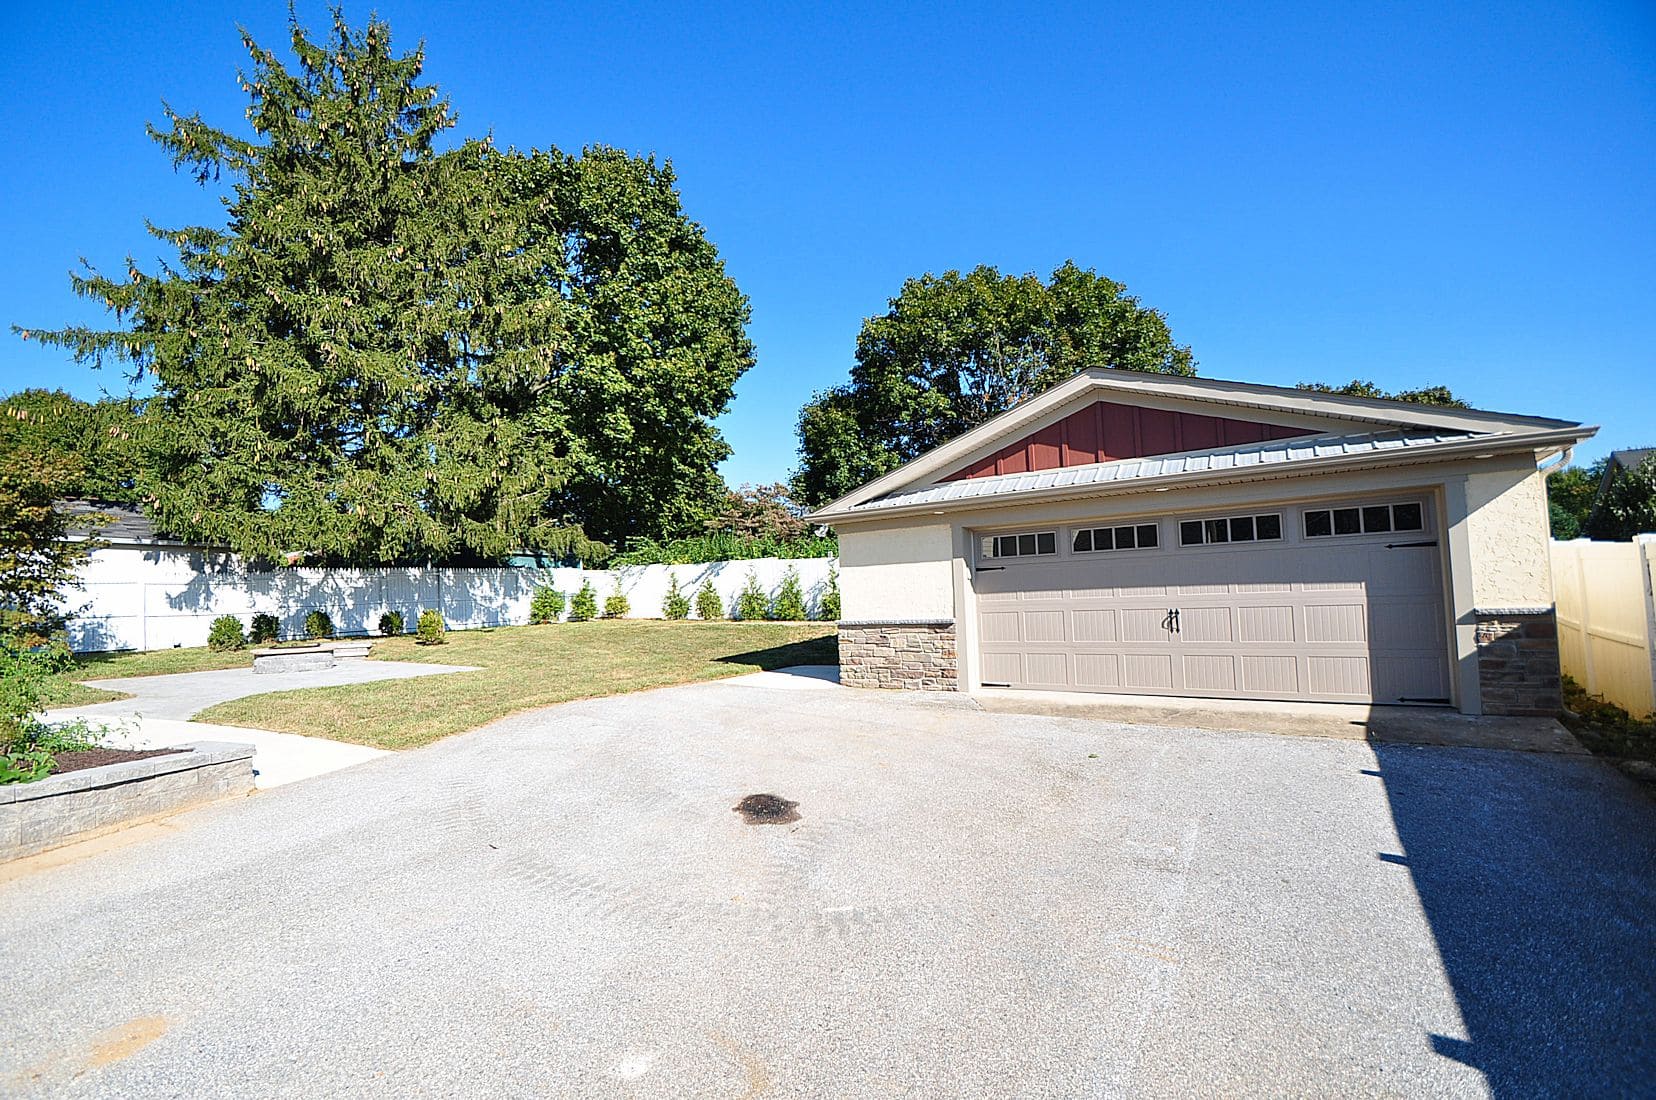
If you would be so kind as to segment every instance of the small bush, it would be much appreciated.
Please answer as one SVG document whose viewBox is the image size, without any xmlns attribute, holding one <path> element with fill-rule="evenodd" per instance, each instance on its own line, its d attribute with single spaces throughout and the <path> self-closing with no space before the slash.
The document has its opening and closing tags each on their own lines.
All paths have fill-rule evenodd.
<svg viewBox="0 0 1656 1100">
<path fill-rule="evenodd" d="M 830 567 L 824 591 L 818 602 L 816 617 L 821 620 L 836 621 L 840 618 L 841 610 L 837 569 Z"/>
<path fill-rule="evenodd" d="M 327 639 L 333 637 L 335 628 L 330 616 L 326 612 L 319 609 L 308 612 L 304 619 L 304 631 L 307 638 L 316 639 Z"/>
<path fill-rule="evenodd" d="M 420 645 L 436 645 L 445 643 L 446 625 L 440 613 L 434 609 L 426 609 L 421 611 L 417 621 L 416 642 Z"/>
<path fill-rule="evenodd" d="M 624 618 L 630 613 L 630 602 L 621 589 L 617 581 L 614 591 L 604 601 L 603 618 Z"/>
<path fill-rule="evenodd" d="M 249 635 L 250 641 L 256 644 L 276 641 L 280 632 L 280 624 L 278 618 L 274 615 L 266 613 L 257 613 L 252 617 Z"/>
<path fill-rule="evenodd" d="M 690 611 L 690 600 L 681 588 L 676 575 L 670 569 L 668 590 L 664 599 L 662 610 L 664 618 L 671 620 L 682 620 L 688 618 Z"/>
<path fill-rule="evenodd" d="M 786 621 L 801 621 L 807 618 L 804 594 L 800 579 L 796 569 L 790 565 L 786 569 L 777 591 L 766 610 L 766 617 L 773 620 Z"/>
<path fill-rule="evenodd" d="M 695 608 L 697 617 L 705 621 L 721 620 L 726 616 L 722 600 L 711 579 L 705 579 L 695 595 Z"/>
<path fill-rule="evenodd" d="M 541 586 L 536 588 L 532 596 L 530 608 L 530 621 L 532 625 L 555 623 L 560 619 L 563 613 L 566 601 L 564 594 L 548 586 Z"/>
<path fill-rule="evenodd" d="M 597 618 L 598 611 L 596 594 L 589 580 L 585 580 L 570 602 L 569 622 L 584 622 Z"/>
<path fill-rule="evenodd" d="M 735 598 L 732 609 L 734 617 L 744 621 L 751 621 L 764 618 L 769 611 L 769 600 L 755 573 L 750 569 L 744 585 Z"/>
<path fill-rule="evenodd" d="M 240 650 L 246 646 L 247 641 L 239 619 L 232 615 L 221 615 L 213 620 L 210 626 L 208 641 L 209 648 L 216 651 L 227 651 Z"/>
<path fill-rule="evenodd" d="M 405 620 L 403 614 L 399 611 L 386 611 L 379 617 L 378 628 L 381 635 L 387 637 L 400 636 L 405 630 Z"/>
</svg>

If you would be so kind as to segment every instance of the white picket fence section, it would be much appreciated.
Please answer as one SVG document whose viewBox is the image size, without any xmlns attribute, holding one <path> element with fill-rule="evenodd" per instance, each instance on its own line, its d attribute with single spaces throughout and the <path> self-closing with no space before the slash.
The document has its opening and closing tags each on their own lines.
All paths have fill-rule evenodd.
<svg viewBox="0 0 1656 1100">
<path fill-rule="evenodd" d="M 1631 542 L 1552 541 L 1551 554 L 1562 670 L 1584 685 L 1590 694 L 1598 695 L 1639 717 L 1656 712 L 1656 590 L 1653 586 L 1653 569 L 1656 565 L 1656 536 L 1646 534 Z"/>
<path fill-rule="evenodd" d="M 236 556 L 227 553 L 110 547 L 96 552 L 82 572 L 83 590 L 68 594 L 70 644 L 78 651 L 148 650 L 205 645 L 211 620 L 223 614 L 236 615 L 246 628 L 255 612 L 277 615 L 284 638 L 301 636 L 308 611 L 325 610 L 341 635 L 375 634 L 383 611 L 401 611 L 410 633 L 422 608 L 437 608 L 451 629 L 527 624 L 531 598 L 537 588 L 546 584 L 570 596 L 590 580 L 600 602 L 618 587 L 629 598 L 631 618 L 659 618 L 672 574 L 691 600 L 705 579 L 711 579 L 728 613 L 751 571 L 767 594 L 774 594 L 790 567 L 798 572 L 811 614 L 816 615 L 835 559 L 760 559 L 685 565 L 648 565 L 607 570 L 570 568 L 479 568 L 251 569 Z"/>
</svg>

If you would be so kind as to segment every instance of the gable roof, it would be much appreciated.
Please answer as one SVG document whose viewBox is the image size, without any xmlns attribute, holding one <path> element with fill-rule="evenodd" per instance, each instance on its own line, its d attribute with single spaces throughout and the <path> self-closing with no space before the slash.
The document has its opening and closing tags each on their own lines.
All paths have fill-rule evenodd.
<svg viewBox="0 0 1656 1100">
<path fill-rule="evenodd" d="M 1596 429 L 1565 420 L 1423 405 L 1221 380 L 1091 368 L 812 513 L 807 519 L 824 524 L 924 507 L 936 512 L 964 504 L 1011 503 L 1029 493 L 1135 491 L 1166 487 L 1166 483 L 1234 479 L 1262 466 L 1293 465 L 1296 473 L 1322 467 L 1425 461 L 1467 452 L 1562 449 L 1592 435 Z M 1007 444 L 1100 399 L 1201 411 L 1220 418 L 1242 413 L 1261 422 L 1308 428 L 1316 433 L 1295 438 L 1205 447 L 1172 455 L 1072 465 L 1059 469 L 950 479 L 954 473 L 997 452 Z M 975 484 L 981 488 L 925 493 L 919 491 Z"/>
</svg>

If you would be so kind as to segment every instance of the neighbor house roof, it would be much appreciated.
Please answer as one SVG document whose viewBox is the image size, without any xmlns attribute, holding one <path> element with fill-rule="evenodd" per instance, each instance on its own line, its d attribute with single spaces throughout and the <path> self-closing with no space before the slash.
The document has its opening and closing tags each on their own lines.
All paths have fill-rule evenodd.
<svg viewBox="0 0 1656 1100">
<path fill-rule="evenodd" d="M 93 500 L 65 500 L 58 503 L 58 508 L 70 515 L 68 533 L 72 539 L 92 537 L 107 544 L 153 544 L 183 546 L 187 543 L 158 531 L 149 517 L 137 505 Z M 99 516 L 109 517 L 110 522 L 100 524 L 92 518 Z"/>
<path fill-rule="evenodd" d="M 811 514 L 808 518 L 820 524 L 893 515 L 912 510 L 938 512 L 960 507 L 981 507 L 1068 496 L 1147 491 L 1192 483 L 1214 483 L 1263 476 L 1285 476 L 1357 466 L 1401 465 L 1461 456 L 1565 449 L 1597 430 L 1562 420 L 1380 400 L 1225 381 L 1102 369 L 1087 370 Z M 1137 399 L 1211 410 L 1211 415 L 1226 416 L 1241 410 L 1309 429 L 1308 435 L 1035 471 L 960 478 L 957 472 L 967 462 L 1093 401 L 1132 402 Z"/>
</svg>

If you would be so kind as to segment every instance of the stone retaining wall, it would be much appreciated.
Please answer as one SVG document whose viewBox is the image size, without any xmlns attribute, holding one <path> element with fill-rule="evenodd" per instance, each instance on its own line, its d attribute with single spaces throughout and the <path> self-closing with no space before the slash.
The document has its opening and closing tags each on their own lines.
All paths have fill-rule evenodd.
<svg viewBox="0 0 1656 1100">
<path fill-rule="evenodd" d="M 914 690 L 955 691 L 958 687 L 958 666 L 955 625 L 952 619 L 916 621 L 842 621 L 838 625 L 841 684 L 856 687 Z"/>
<path fill-rule="evenodd" d="M 182 747 L 191 750 L 49 776 L 36 782 L 0 786 L 0 862 L 31 855 L 128 822 L 235 795 L 245 795 L 253 791 L 252 745 L 215 742 L 196 742 Z"/>
<path fill-rule="evenodd" d="M 1562 707 L 1559 654 L 1556 619 L 1552 610 L 1535 608 L 1479 610 L 1475 612 L 1479 678 L 1483 712 L 1490 715 L 1555 716 Z"/>
</svg>

